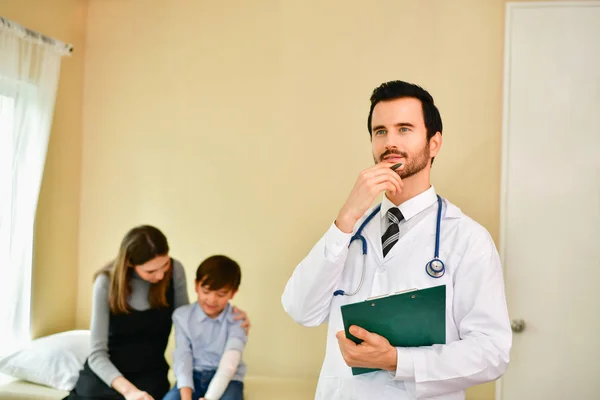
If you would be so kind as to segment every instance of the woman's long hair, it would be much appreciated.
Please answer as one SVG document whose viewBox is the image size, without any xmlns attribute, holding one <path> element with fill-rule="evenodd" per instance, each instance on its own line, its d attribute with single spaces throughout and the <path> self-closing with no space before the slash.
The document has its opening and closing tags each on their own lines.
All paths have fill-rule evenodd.
<svg viewBox="0 0 600 400">
<path fill-rule="evenodd" d="M 131 307 L 127 304 L 127 299 L 131 292 L 130 280 L 134 272 L 134 267 L 144 264 L 158 256 L 168 255 L 169 246 L 165 235 L 157 228 L 147 225 L 143 225 L 131 229 L 122 240 L 118 254 L 115 260 L 96 272 L 94 279 L 101 274 L 105 274 L 110 277 L 109 298 L 110 311 L 114 314 L 126 314 L 131 312 Z M 148 297 L 151 308 L 168 307 L 166 292 L 171 279 L 172 271 L 172 265 L 170 265 L 162 280 L 156 283 L 151 284 Z"/>
</svg>

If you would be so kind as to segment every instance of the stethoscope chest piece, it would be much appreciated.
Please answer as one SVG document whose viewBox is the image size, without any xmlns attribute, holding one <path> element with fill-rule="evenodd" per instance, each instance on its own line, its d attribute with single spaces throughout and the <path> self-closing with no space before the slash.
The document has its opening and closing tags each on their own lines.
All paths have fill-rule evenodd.
<svg viewBox="0 0 600 400">
<path fill-rule="evenodd" d="M 445 267 L 443 262 L 438 258 L 434 258 L 426 264 L 426 271 L 428 275 L 434 278 L 438 278 L 442 277 L 445 273 Z"/>
</svg>

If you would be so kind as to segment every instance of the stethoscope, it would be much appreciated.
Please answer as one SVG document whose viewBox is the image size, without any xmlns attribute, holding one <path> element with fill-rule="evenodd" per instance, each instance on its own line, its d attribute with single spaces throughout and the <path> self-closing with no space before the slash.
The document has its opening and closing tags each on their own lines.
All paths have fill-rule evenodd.
<svg viewBox="0 0 600 400">
<path fill-rule="evenodd" d="M 435 242 L 434 258 L 428 262 L 425 267 L 425 270 L 428 275 L 433 278 L 441 278 L 445 273 L 445 265 L 439 258 L 439 253 L 440 231 L 442 215 L 442 198 L 437 194 L 438 209 L 437 214 Z M 362 234 L 362 232 L 365 227 L 380 211 L 381 205 L 378 205 L 364 221 L 359 227 L 355 235 L 352 236 L 348 247 L 356 240 L 360 240 L 362 243 L 362 249 L 363 259 L 362 272 L 360 282 L 356 290 L 351 293 L 346 293 L 342 290 L 337 290 L 334 292 L 334 296 L 341 295 L 352 296 L 358 293 L 362 286 L 364 279 L 367 250 L 367 243 L 366 239 Z"/>
</svg>

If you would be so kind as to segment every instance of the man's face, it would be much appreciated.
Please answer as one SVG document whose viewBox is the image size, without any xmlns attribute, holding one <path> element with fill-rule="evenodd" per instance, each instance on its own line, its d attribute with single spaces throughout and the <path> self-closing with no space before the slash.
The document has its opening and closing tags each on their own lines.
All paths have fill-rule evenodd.
<svg viewBox="0 0 600 400">
<path fill-rule="evenodd" d="M 422 107 L 420 100 L 413 98 L 402 98 L 379 102 L 374 108 L 372 116 L 372 150 L 375 163 L 386 161 L 403 164 L 404 168 L 398 171 L 401 178 L 405 179 L 418 173 L 428 166 L 431 158 L 436 155 L 439 147 L 435 146 L 433 150 L 436 154 L 432 154 L 430 143 L 427 139 L 427 131 L 424 121 Z"/>
</svg>

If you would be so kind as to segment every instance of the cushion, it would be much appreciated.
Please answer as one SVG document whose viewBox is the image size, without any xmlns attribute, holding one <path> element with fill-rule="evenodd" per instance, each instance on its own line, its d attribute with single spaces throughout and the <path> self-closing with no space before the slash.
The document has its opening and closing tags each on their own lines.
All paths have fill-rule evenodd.
<svg viewBox="0 0 600 400">
<path fill-rule="evenodd" d="M 12 377 L 66 391 L 72 390 L 75 385 L 81 370 L 90 351 L 90 330 L 73 330 L 50 335 L 33 340 L 29 346 L 0 359 L 0 373 L 12 376 Z"/>
<path fill-rule="evenodd" d="M 13 381 L 7 384 L 0 385 L 0 399 L 5 400 L 61 400 L 68 396 L 69 392 L 59 390 L 45 386 L 32 383 L 21 380 Z"/>
</svg>

